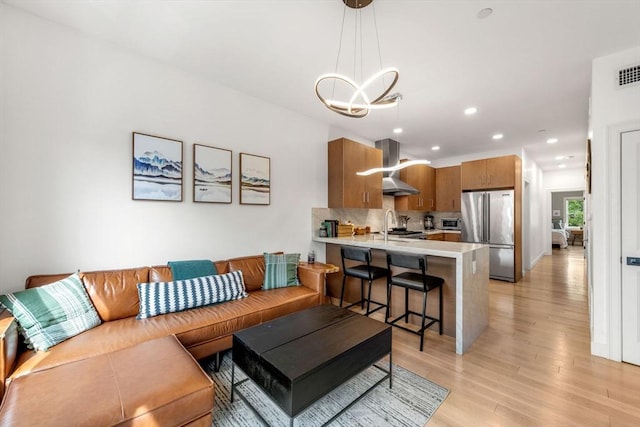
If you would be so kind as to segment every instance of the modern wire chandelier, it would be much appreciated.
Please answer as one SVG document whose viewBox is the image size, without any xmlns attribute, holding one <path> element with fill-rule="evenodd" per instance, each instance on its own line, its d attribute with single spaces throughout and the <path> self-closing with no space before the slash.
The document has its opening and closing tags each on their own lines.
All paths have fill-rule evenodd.
<svg viewBox="0 0 640 427">
<path fill-rule="evenodd" d="M 361 82 L 364 73 L 363 58 L 362 9 L 371 4 L 374 0 L 342 0 L 345 4 L 343 15 L 335 72 L 321 75 L 315 82 L 315 93 L 322 103 L 331 110 L 339 114 L 355 118 L 366 117 L 371 110 L 395 107 L 403 97 L 400 93 L 391 93 L 399 78 L 399 70 L 394 67 L 383 68 L 380 49 L 380 44 L 374 5 L 371 7 L 377 43 L 377 50 L 380 70 L 375 73 L 361 84 L 356 83 L 356 73 L 360 72 Z M 354 63 L 353 78 L 339 73 L 338 69 L 343 43 L 345 24 L 348 8 L 355 10 Z M 375 90 L 377 83 L 381 84 L 380 92 L 376 92 L 376 95 L 369 95 L 366 91 Z M 358 67 L 358 53 L 360 58 L 360 71 Z M 337 90 L 341 91 L 339 95 L 335 94 Z M 341 100 L 336 96 L 345 96 Z"/>
</svg>

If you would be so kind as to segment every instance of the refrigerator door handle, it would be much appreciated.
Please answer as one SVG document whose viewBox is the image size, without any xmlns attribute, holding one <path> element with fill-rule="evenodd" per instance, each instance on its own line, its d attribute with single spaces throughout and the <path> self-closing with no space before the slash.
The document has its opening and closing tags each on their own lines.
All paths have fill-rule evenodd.
<svg viewBox="0 0 640 427">
<path fill-rule="evenodd" d="M 491 231 L 490 222 L 491 218 L 490 213 L 491 215 L 490 198 L 490 194 L 486 192 L 485 198 L 486 196 L 486 214 L 485 219 L 486 217 L 487 234 L 485 239 L 487 243 L 491 241 Z"/>
</svg>

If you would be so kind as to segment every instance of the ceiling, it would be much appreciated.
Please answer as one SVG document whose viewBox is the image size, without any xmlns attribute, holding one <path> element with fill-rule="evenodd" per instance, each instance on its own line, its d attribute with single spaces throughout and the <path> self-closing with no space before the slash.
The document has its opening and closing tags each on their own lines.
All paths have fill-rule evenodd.
<svg viewBox="0 0 640 427">
<path fill-rule="evenodd" d="M 435 161 L 476 153 L 524 148 L 543 170 L 556 170 L 561 162 L 568 168 L 583 168 L 585 158 L 592 59 L 640 45 L 640 0 L 565 1 L 561 0 L 458 1 L 378 0 L 361 11 L 364 80 L 380 68 L 373 22 L 374 7 L 383 67 L 394 66 L 401 70 L 396 90 L 404 95 L 399 109 L 375 111 L 363 119 L 347 118 L 330 111 L 317 100 L 313 88 L 319 74 L 335 71 L 338 47 L 343 48 L 338 71 L 353 76 L 354 10 L 348 9 L 342 46 L 339 37 L 344 8 L 341 0 L 246 0 L 178 1 L 114 0 L 92 1 L 54 0 L 1 0 L 10 5 L 120 47 L 169 64 L 371 140 L 390 137 L 401 141 L 403 154 Z M 479 10 L 492 7 L 493 13 L 485 19 L 478 19 Z M 462 111 L 471 105 L 478 108 L 476 115 L 466 117 Z M 399 125 L 405 130 L 400 136 L 393 135 L 392 129 Z M 495 132 L 505 134 L 502 140 L 491 139 Z M 546 144 L 548 138 L 558 138 L 557 144 Z M 570 159 L 556 160 L 556 156 L 574 156 Z M 435 145 L 442 147 L 438 152 L 430 148 Z"/>
</svg>

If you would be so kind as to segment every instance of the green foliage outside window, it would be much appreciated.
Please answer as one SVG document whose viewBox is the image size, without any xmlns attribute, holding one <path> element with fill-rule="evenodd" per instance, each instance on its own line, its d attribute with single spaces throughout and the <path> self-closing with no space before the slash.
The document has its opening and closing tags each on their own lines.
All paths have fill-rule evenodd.
<svg viewBox="0 0 640 427">
<path fill-rule="evenodd" d="M 584 224 L 584 209 L 583 211 L 584 203 L 584 199 L 566 199 L 567 221 L 568 227 L 582 227 Z"/>
</svg>

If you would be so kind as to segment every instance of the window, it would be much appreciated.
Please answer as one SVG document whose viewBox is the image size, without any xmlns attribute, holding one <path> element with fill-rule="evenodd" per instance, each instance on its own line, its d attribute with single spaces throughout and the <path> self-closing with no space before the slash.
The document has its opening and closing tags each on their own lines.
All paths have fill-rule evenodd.
<svg viewBox="0 0 640 427">
<path fill-rule="evenodd" d="M 584 223 L 584 198 L 580 197 L 569 197 L 564 199 L 565 205 L 565 215 L 567 227 L 574 227 L 576 228 L 583 227 Z"/>
</svg>

